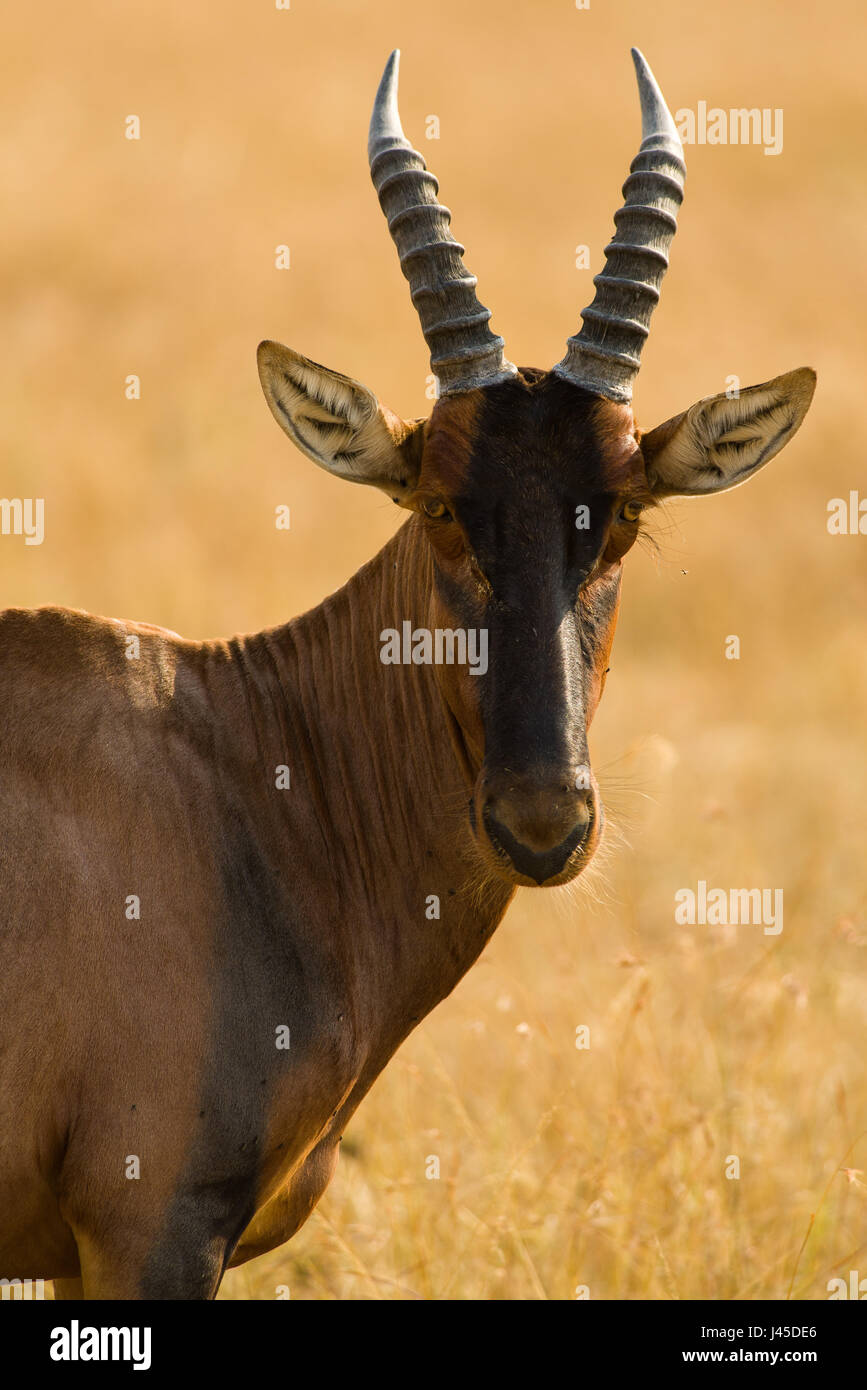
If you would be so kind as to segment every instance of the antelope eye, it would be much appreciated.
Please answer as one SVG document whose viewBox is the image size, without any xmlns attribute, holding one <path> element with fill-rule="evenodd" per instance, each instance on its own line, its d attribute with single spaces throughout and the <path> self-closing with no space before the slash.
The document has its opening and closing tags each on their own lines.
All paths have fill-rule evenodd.
<svg viewBox="0 0 867 1390">
<path fill-rule="evenodd" d="M 445 504 L 439 499 L 428 499 L 421 503 L 422 510 L 427 517 L 434 520 L 450 520 L 451 516 Z"/>
<path fill-rule="evenodd" d="M 625 503 L 618 516 L 618 520 L 634 523 L 638 520 L 644 508 L 641 503 L 631 501 Z"/>
</svg>

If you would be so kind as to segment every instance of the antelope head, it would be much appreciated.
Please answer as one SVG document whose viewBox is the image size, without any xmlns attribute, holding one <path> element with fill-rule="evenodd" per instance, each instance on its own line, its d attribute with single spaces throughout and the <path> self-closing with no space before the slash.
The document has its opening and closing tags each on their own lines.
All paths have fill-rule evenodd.
<svg viewBox="0 0 867 1390">
<path fill-rule="evenodd" d="M 462 260 L 464 249 L 449 232 L 450 212 L 437 202 L 438 183 L 403 135 L 397 107 L 398 52 L 389 59 L 375 101 L 369 136 L 370 170 L 428 346 L 440 393 L 428 420 L 398 418 L 364 386 L 271 341 L 259 346 L 260 379 L 273 416 L 298 447 L 318 465 L 344 479 L 373 485 L 414 514 L 417 544 L 429 552 L 432 583 L 425 599 L 430 629 L 482 629 L 488 633 L 488 669 L 483 675 L 446 663 L 435 669 L 471 783 L 470 826 L 487 869 L 514 884 L 551 886 L 568 882 L 587 865 L 599 841 L 603 819 L 597 784 L 589 766 L 587 731 L 602 694 L 618 609 L 623 559 L 636 540 L 642 513 L 665 497 L 706 495 L 739 486 L 779 452 L 800 426 L 814 393 L 815 373 L 804 367 L 730 396 L 710 396 L 646 433 L 637 426 L 632 411 L 632 386 L 668 259 L 686 174 L 681 142 L 655 79 L 641 54 L 634 49 L 643 130 L 594 297 L 562 360 L 549 371 L 517 368 L 507 359 Z"/>
</svg>

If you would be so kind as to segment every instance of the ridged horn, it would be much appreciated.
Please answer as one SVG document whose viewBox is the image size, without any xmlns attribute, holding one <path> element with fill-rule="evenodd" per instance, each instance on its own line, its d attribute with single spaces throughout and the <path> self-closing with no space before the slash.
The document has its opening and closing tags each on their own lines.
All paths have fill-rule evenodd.
<svg viewBox="0 0 867 1390">
<path fill-rule="evenodd" d="M 676 229 L 676 216 L 683 197 L 685 170 L 682 145 L 675 124 L 651 71 L 640 51 L 631 49 L 637 77 L 642 117 L 642 142 L 622 191 L 626 202 L 615 216 L 615 235 L 605 249 L 606 260 L 603 272 L 594 278 L 597 293 L 591 305 L 582 312 L 583 326 L 578 334 L 567 340 L 567 354 L 553 371 L 595 393 L 617 401 L 630 402 L 633 382 L 640 365 L 640 355 L 668 262 L 668 251 Z"/>
<path fill-rule="evenodd" d="M 395 50 L 388 60 L 376 96 L 369 130 L 368 153 L 371 176 L 417 310 L 441 394 L 465 391 L 508 379 L 516 374 L 516 368 L 504 356 L 504 341 L 489 330 L 490 313 L 475 295 L 477 280 L 463 266 L 464 247 L 449 232 L 450 211 L 435 200 L 439 183 L 403 135 L 397 101 L 399 50 Z"/>
</svg>

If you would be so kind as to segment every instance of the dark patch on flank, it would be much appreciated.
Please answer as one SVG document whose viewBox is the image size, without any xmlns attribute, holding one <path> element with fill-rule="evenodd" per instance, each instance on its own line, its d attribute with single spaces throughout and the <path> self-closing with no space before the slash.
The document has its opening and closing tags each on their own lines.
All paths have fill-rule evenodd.
<svg viewBox="0 0 867 1390">
<path fill-rule="evenodd" d="M 212 1007 L 210 1034 L 202 1056 L 197 1113 L 200 1122 L 190 1136 L 184 1167 L 142 1276 L 143 1298 L 209 1298 L 214 1296 L 226 1262 L 256 1212 L 273 1085 L 280 1071 L 303 1059 L 313 1027 L 302 962 L 293 944 L 299 940 L 279 871 L 270 866 L 240 808 L 234 819 L 235 833 L 231 844 L 214 850 L 220 864 L 223 898 L 215 907 L 209 984 Z M 293 1048 L 288 1052 L 275 1048 L 271 1020 L 290 1022 Z M 258 1073 L 261 1085 L 250 1087 L 249 1077 Z"/>
</svg>

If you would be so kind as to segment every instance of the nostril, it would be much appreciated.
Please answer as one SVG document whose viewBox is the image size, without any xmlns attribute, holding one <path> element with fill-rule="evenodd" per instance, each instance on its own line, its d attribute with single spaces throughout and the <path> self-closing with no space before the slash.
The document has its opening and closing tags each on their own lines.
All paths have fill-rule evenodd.
<svg viewBox="0 0 867 1390">
<path fill-rule="evenodd" d="M 558 786 L 555 791 L 509 789 L 498 795 L 494 792 L 488 794 L 482 806 L 482 815 L 486 826 L 490 825 L 502 843 L 504 830 L 511 839 L 537 854 L 545 854 L 563 844 L 567 839 L 578 843 L 587 835 L 594 815 L 592 793 L 570 789 L 567 794 Z"/>
<path fill-rule="evenodd" d="M 578 835 L 578 844 L 583 843 L 589 835 L 594 819 L 594 806 L 592 800 L 588 798 L 576 809 L 575 830 Z"/>
<path fill-rule="evenodd" d="M 544 825 L 537 823 L 529 828 L 510 800 L 489 797 L 484 804 L 481 818 L 488 838 L 497 852 L 509 859 L 518 872 L 540 884 L 560 873 L 573 853 L 588 839 L 595 815 L 593 798 L 584 798 L 577 804 L 573 799 L 568 816 L 549 818 Z"/>
</svg>

